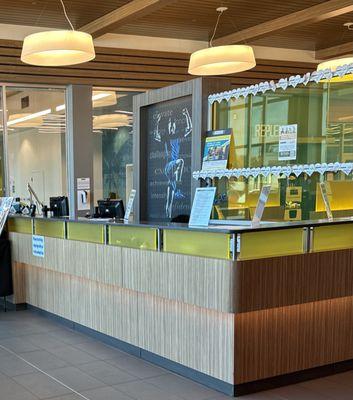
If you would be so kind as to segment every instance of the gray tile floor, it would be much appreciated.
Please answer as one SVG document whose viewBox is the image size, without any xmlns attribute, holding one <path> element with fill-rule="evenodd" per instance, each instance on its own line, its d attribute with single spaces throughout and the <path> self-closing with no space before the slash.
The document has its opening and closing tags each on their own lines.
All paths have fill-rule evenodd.
<svg viewBox="0 0 353 400">
<path fill-rule="evenodd" d="M 230 398 L 212 390 L 108 346 L 91 338 L 64 327 L 31 311 L 3 312 L 0 308 L 0 400 L 36 400 L 40 399 L 65 400 L 226 400 Z M 329 377 L 240 397 L 245 400 L 353 400 L 353 372 L 347 372 Z"/>
</svg>

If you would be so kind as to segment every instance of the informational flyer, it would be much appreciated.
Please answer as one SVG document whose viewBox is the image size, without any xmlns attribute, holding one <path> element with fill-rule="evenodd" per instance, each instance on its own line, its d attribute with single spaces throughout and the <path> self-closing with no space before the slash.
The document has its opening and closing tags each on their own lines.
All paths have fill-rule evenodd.
<svg viewBox="0 0 353 400">
<path fill-rule="evenodd" d="M 78 211 L 83 211 L 90 210 L 90 178 L 77 178 L 77 207 Z"/>
<path fill-rule="evenodd" d="M 281 160 L 296 160 L 297 156 L 297 136 L 298 124 L 293 124 L 291 125 L 281 125 L 279 128 L 279 139 L 278 158 L 281 162 Z"/>
<path fill-rule="evenodd" d="M 207 136 L 205 142 L 204 153 L 203 157 L 202 170 L 224 169 L 227 168 L 232 129 L 227 129 L 223 130 L 211 131 L 207 132 Z"/>
<path fill-rule="evenodd" d="M 195 194 L 192 207 L 189 223 L 190 227 L 204 226 L 208 226 L 213 205 L 216 191 L 216 187 L 209 187 L 207 188 L 197 188 Z"/>
<path fill-rule="evenodd" d="M 45 241 L 43 236 L 36 235 L 32 235 L 32 252 L 33 256 L 38 257 L 44 258 L 45 256 Z"/>
</svg>

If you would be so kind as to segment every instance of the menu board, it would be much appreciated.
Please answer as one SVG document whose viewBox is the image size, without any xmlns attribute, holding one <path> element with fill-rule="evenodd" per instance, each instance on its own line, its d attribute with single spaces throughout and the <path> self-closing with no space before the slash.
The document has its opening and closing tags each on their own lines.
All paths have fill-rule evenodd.
<svg viewBox="0 0 353 400">
<path fill-rule="evenodd" d="M 146 196 L 146 214 L 145 218 L 149 221 L 169 221 L 173 218 L 180 215 L 189 215 L 191 207 L 191 164 L 192 142 L 192 96 L 183 97 L 151 105 L 146 108 L 146 155 L 147 160 L 146 171 L 146 185 L 147 191 Z"/>
</svg>

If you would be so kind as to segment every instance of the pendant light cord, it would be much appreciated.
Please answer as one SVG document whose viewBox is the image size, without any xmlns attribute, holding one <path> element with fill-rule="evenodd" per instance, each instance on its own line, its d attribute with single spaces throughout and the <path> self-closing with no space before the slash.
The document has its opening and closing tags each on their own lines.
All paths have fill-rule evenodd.
<svg viewBox="0 0 353 400">
<path fill-rule="evenodd" d="M 72 23 L 71 22 L 67 14 L 65 5 L 63 1 L 64 0 L 60 0 L 60 1 L 62 5 L 63 11 L 67 21 L 68 21 L 68 22 L 70 26 L 73 31 L 75 30 Z"/>
<path fill-rule="evenodd" d="M 210 47 L 213 47 L 213 41 L 215 37 L 216 32 L 220 21 L 220 19 L 225 10 L 221 10 L 223 11 L 219 11 L 219 15 L 218 15 L 216 23 L 214 29 L 213 34 L 210 40 Z"/>
</svg>

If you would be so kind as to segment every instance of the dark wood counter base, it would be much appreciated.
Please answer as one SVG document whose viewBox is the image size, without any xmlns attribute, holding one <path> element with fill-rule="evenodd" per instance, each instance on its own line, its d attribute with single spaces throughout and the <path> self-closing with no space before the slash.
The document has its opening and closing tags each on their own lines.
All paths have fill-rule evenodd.
<svg viewBox="0 0 353 400">
<path fill-rule="evenodd" d="M 353 359 L 314 368 L 312 368 L 302 371 L 286 374 L 261 380 L 235 385 L 234 390 L 236 397 L 267 390 L 302 382 L 309 380 L 321 378 L 327 376 L 345 372 L 353 369 Z"/>
</svg>

